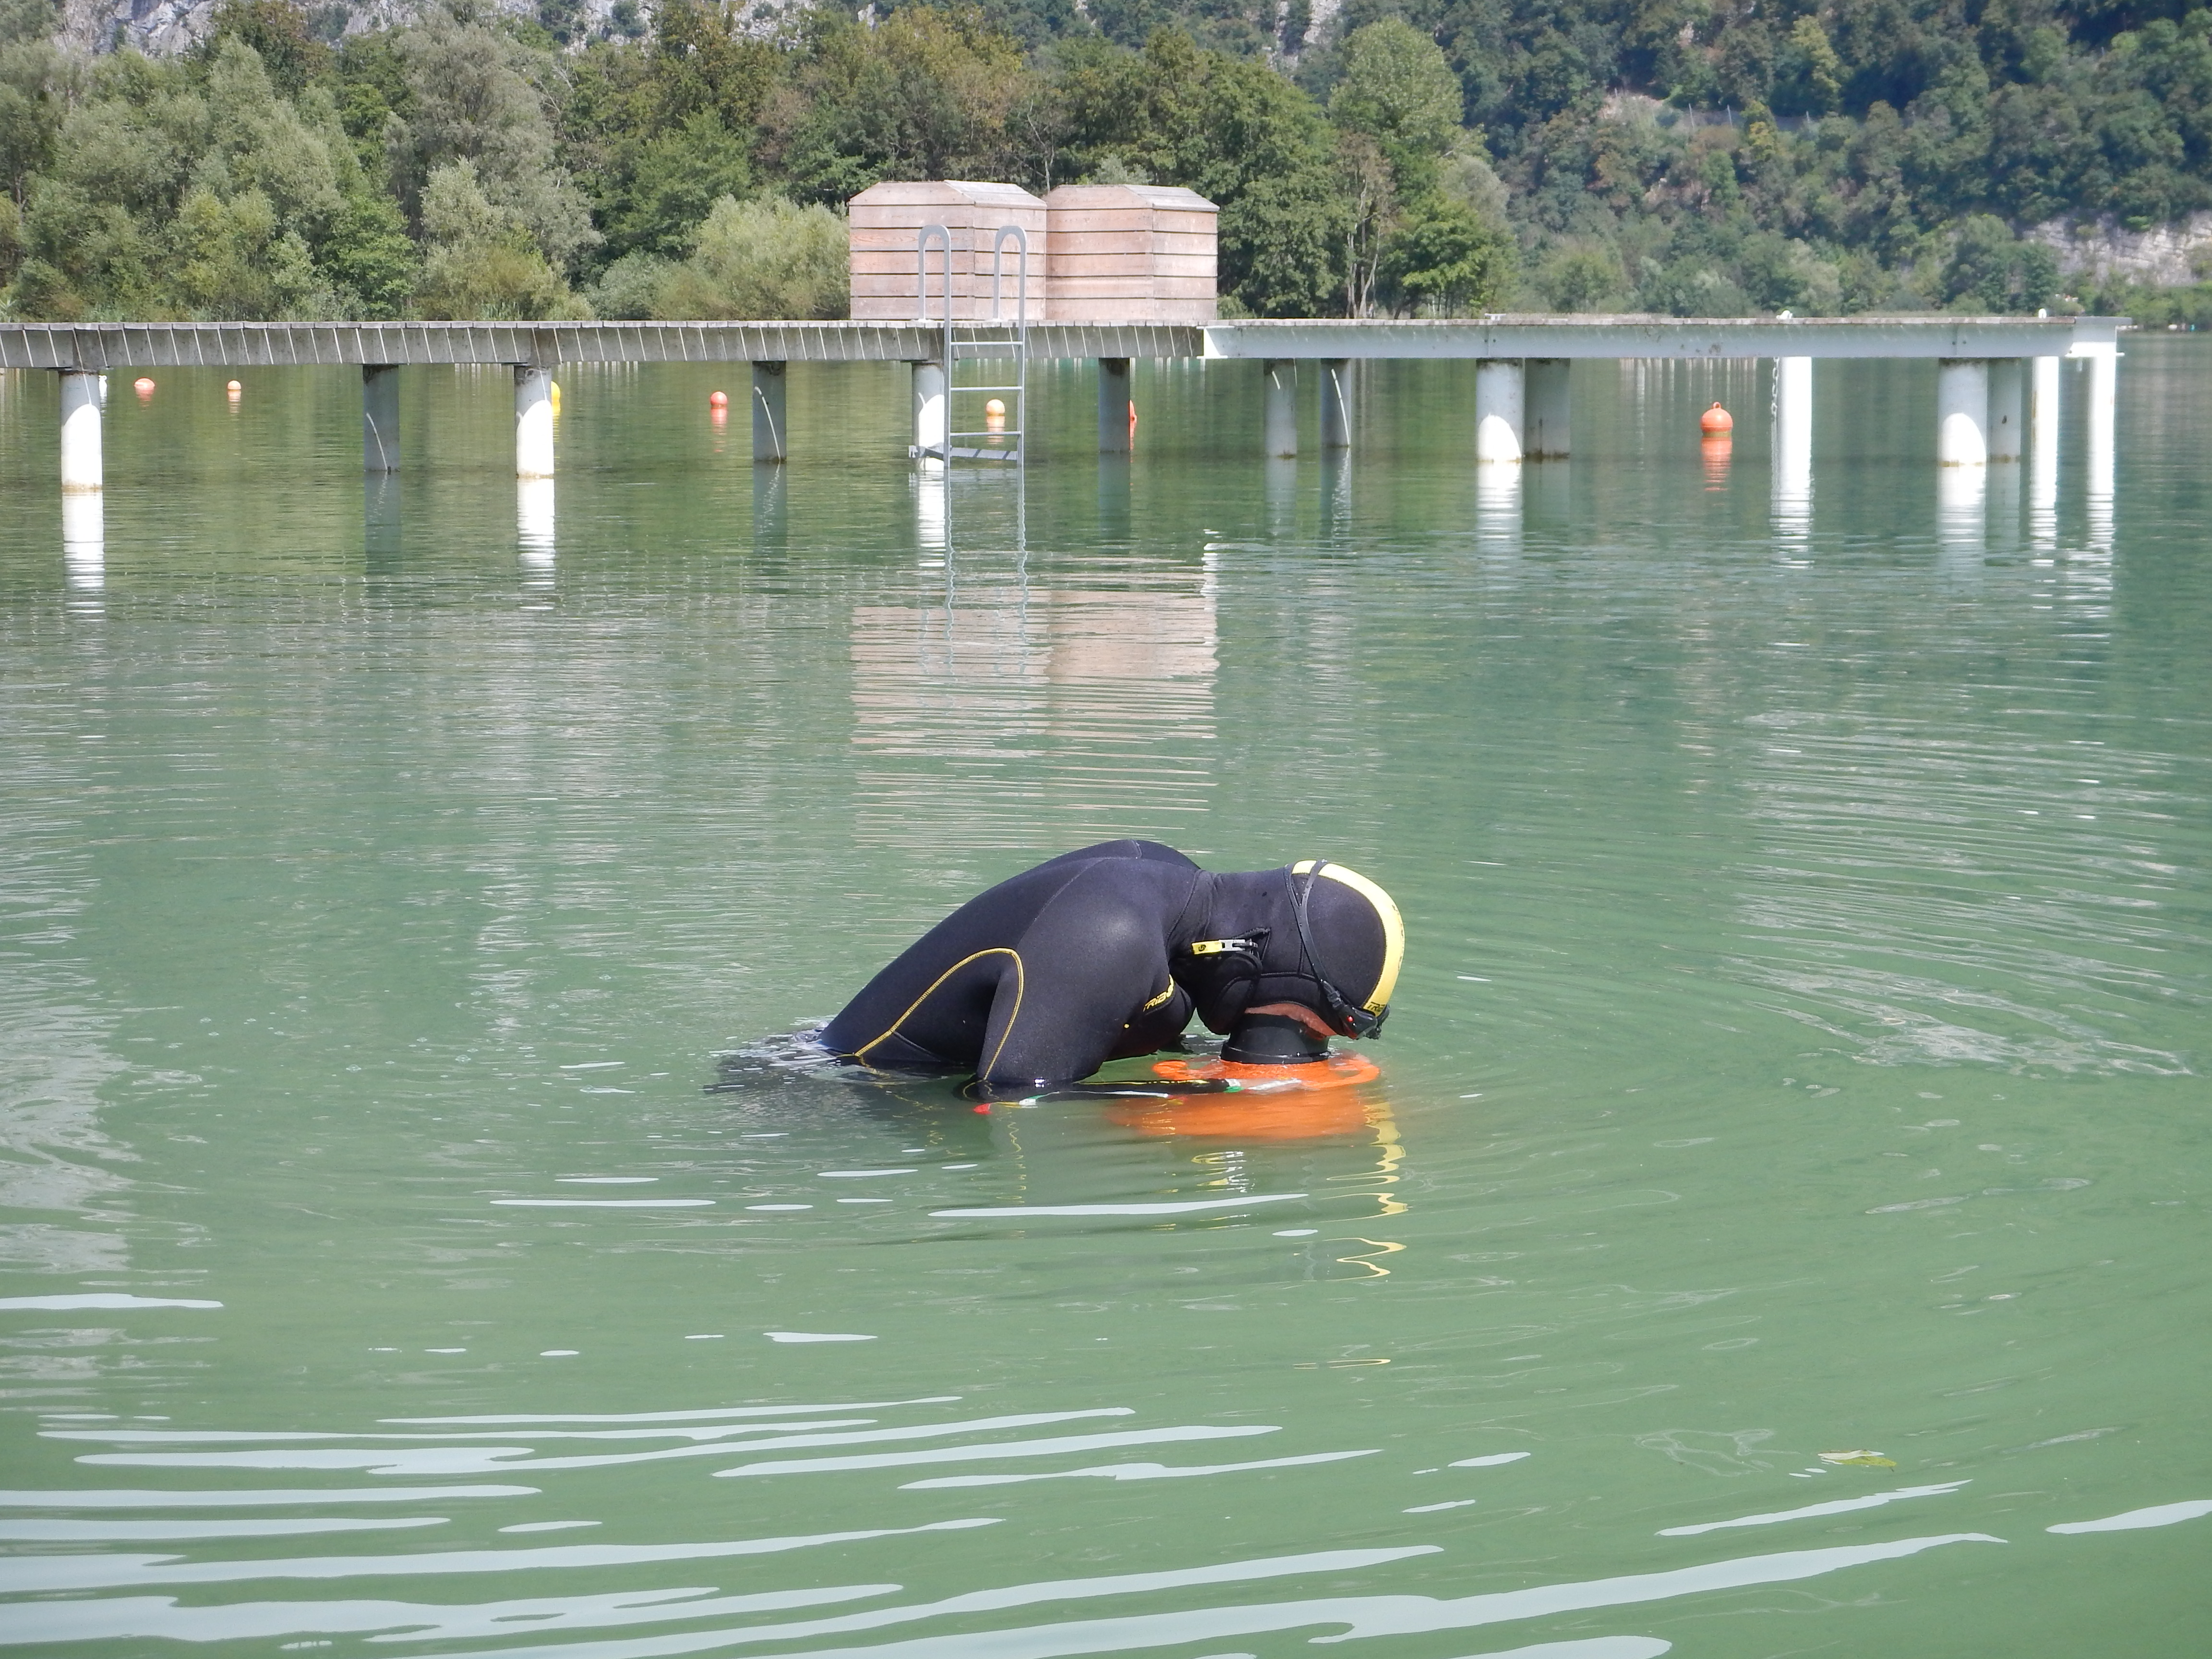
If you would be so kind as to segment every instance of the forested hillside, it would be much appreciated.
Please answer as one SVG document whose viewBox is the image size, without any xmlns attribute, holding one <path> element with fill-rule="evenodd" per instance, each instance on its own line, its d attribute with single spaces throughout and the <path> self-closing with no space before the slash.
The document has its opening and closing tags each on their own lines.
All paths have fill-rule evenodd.
<svg viewBox="0 0 2212 1659">
<path fill-rule="evenodd" d="M 2055 252 L 2069 227 L 2147 229 L 2212 208 L 2212 9 L 2154 0 L 1351 0 L 1316 24 L 1310 0 L 1006 0 L 817 10 L 544 0 L 526 15 L 459 0 L 405 26 L 349 33 L 346 5 L 222 0 L 186 55 L 73 54 L 55 45 L 55 0 L 0 0 L 0 308 L 15 319 L 841 315 L 844 305 L 842 200 L 878 179 L 933 177 L 1186 184 L 1220 203 L 1225 313 L 1452 315 L 1515 307 L 1705 313 L 2123 307 L 2154 322 L 2209 310 L 2207 288 L 2070 293 Z"/>
</svg>

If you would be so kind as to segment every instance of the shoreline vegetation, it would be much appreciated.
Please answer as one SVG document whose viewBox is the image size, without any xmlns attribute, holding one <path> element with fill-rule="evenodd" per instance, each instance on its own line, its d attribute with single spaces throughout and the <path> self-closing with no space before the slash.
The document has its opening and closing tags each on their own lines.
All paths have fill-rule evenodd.
<svg viewBox="0 0 2212 1659">
<path fill-rule="evenodd" d="M 1084 181 L 1186 185 L 1219 204 L 1224 316 L 1463 316 L 1504 310 L 1729 315 L 1918 311 L 2127 313 L 2150 327 L 2212 325 L 2212 9 L 2177 0 L 1348 0 L 1316 31 L 1305 0 L 1011 0 L 807 9 L 544 0 L 525 14 L 455 0 L 403 25 L 349 33 L 346 5 L 220 0 L 193 50 L 171 58 L 63 50 L 56 0 L 0 0 L 0 315 L 14 320 L 839 318 L 846 313 L 844 200 L 882 179 L 999 178 L 1036 191 Z M 2162 283 L 2092 276 L 2116 235 L 2167 228 Z"/>
</svg>

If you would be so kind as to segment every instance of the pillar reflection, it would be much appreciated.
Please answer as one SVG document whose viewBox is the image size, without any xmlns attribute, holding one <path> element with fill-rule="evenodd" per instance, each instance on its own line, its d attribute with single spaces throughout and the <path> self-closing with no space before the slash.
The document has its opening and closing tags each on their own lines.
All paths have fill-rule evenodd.
<svg viewBox="0 0 2212 1659">
<path fill-rule="evenodd" d="M 366 569 L 372 574 L 394 574 L 400 566 L 402 551 L 399 479 L 391 471 L 365 473 L 363 502 L 364 562 Z"/>
<path fill-rule="evenodd" d="M 1945 568 L 1978 569 L 1986 547 L 1985 507 L 1988 474 L 1985 466 L 1952 465 L 1938 467 L 1937 538 L 1940 562 Z"/>
<path fill-rule="evenodd" d="M 788 544 L 787 467 L 777 465 L 755 465 L 752 476 L 752 539 L 756 550 L 783 550 Z"/>
<path fill-rule="evenodd" d="M 1494 462 L 1478 467 L 1476 473 L 1476 538 L 1478 550 L 1490 556 L 1516 556 L 1522 552 L 1523 541 L 1522 501 L 1522 467 L 1519 462 Z"/>
<path fill-rule="evenodd" d="M 104 588 L 104 495 L 97 490 L 65 492 L 62 501 L 62 531 L 64 565 L 66 585 L 72 592 L 97 592 Z"/>
<path fill-rule="evenodd" d="M 550 477 L 519 479 L 517 490 L 518 540 L 521 562 L 526 570 L 544 573 L 532 586 L 549 586 L 556 559 L 556 484 Z"/>
<path fill-rule="evenodd" d="M 922 551 L 943 555 L 949 545 L 949 477 L 944 463 L 924 459 L 913 473 L 917 544 Z"/>
</svg>

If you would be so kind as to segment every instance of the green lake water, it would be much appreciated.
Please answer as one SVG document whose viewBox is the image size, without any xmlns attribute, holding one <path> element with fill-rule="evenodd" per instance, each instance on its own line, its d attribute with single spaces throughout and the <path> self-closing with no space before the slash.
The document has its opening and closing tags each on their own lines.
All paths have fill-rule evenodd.
<svg viewBox="0 0 2212 1659">
<path fill-rule="evenodd" d="M 1770 462 L 1765 366 L 1578 366 L 1574 461 L 1478 478 L 1468 367 L 1402 365 L 1364 377 L 1352 459 L 1262 459 L 1256 365 L 1139 367 L 1134 464 L 1101 468 L 1084 365 L 1041 373 L 1029 474 L 915 477 L 900 367 L 793 369 L 792 465 L 755 477 L 738 367 L 567 370 L 553 501 L 517 495 L 506 372 L 410 371 L 400 478 L 365 503 L 353 372 L 169 373 L 146 404 L 114 377 L 101 540 L 62 524 L 52 376 L 0 376 L 0 1646 L 47 1655 L 862 1655 L 904 1659 L 1286 1656 L 1341 1640 L 1376 1659 L 2185 1655 L 2212 1630 L 2206 1068 L 2212 1064 L 2212 350 L 2136 336 L 2121 368 L 2116 468 L 2092 464 L 2070 367 L 2059 462 L 1938 479 L 1932 364 L 1822 365 L 1810 494 Z M 1058 1106 L 980 1114 L 945 1085 L 869 1086 L 796 1066 L 793 1036 L 969 893 L 1048 855 L 1136 834 L 1237 870 L 1327 855 L 1392 890 L 1411 942 L 1376 1084 L 1275 1111 Z M 1740 416 L 1732 455 L 1701 454 L 1696 414 L 1717 397 Z"/>
</svg>

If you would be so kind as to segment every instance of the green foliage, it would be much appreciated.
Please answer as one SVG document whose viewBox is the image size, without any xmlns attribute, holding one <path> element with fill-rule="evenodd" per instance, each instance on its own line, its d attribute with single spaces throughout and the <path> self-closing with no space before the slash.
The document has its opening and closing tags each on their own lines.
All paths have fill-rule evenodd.
<svg viewBox="0 0 2212 1659">
<path fill-rule="evenodd" d="M 580 308 L 544 257 L 529 223 L 517 210 L 494 203 L 483 190 L 473 161 L 464 159 L 444 163 L 433 170 L 422 193 L 421 220 L 425 246 L 422 272 L 413 301 L 418 315 L 434 319 L 536 319 L 574 315 Z"/>
<path fill-rule="evenodd" d="M 1448 317 L 1479 314 L 1500 309 L 1515 287 L 1518 250 L 1509 233 L 1486 221 L 1464 204 L 1435 194 L 1415 206 L 1385 255 L 1382 276 L 1385 289 L 1421 315 Z"/>
<path fill-rule="evenodd" d="M 778 197 L 743 203 L 726 196 L 715 203 L 700 230 L 692 256 L 667 274 L 654 295 L 654 314 L 664 318 L 817 319 L 843 316 L 848 305 L 846 224 L 842 216 L 819 205 L 800 206 Z"/>
</svg>

